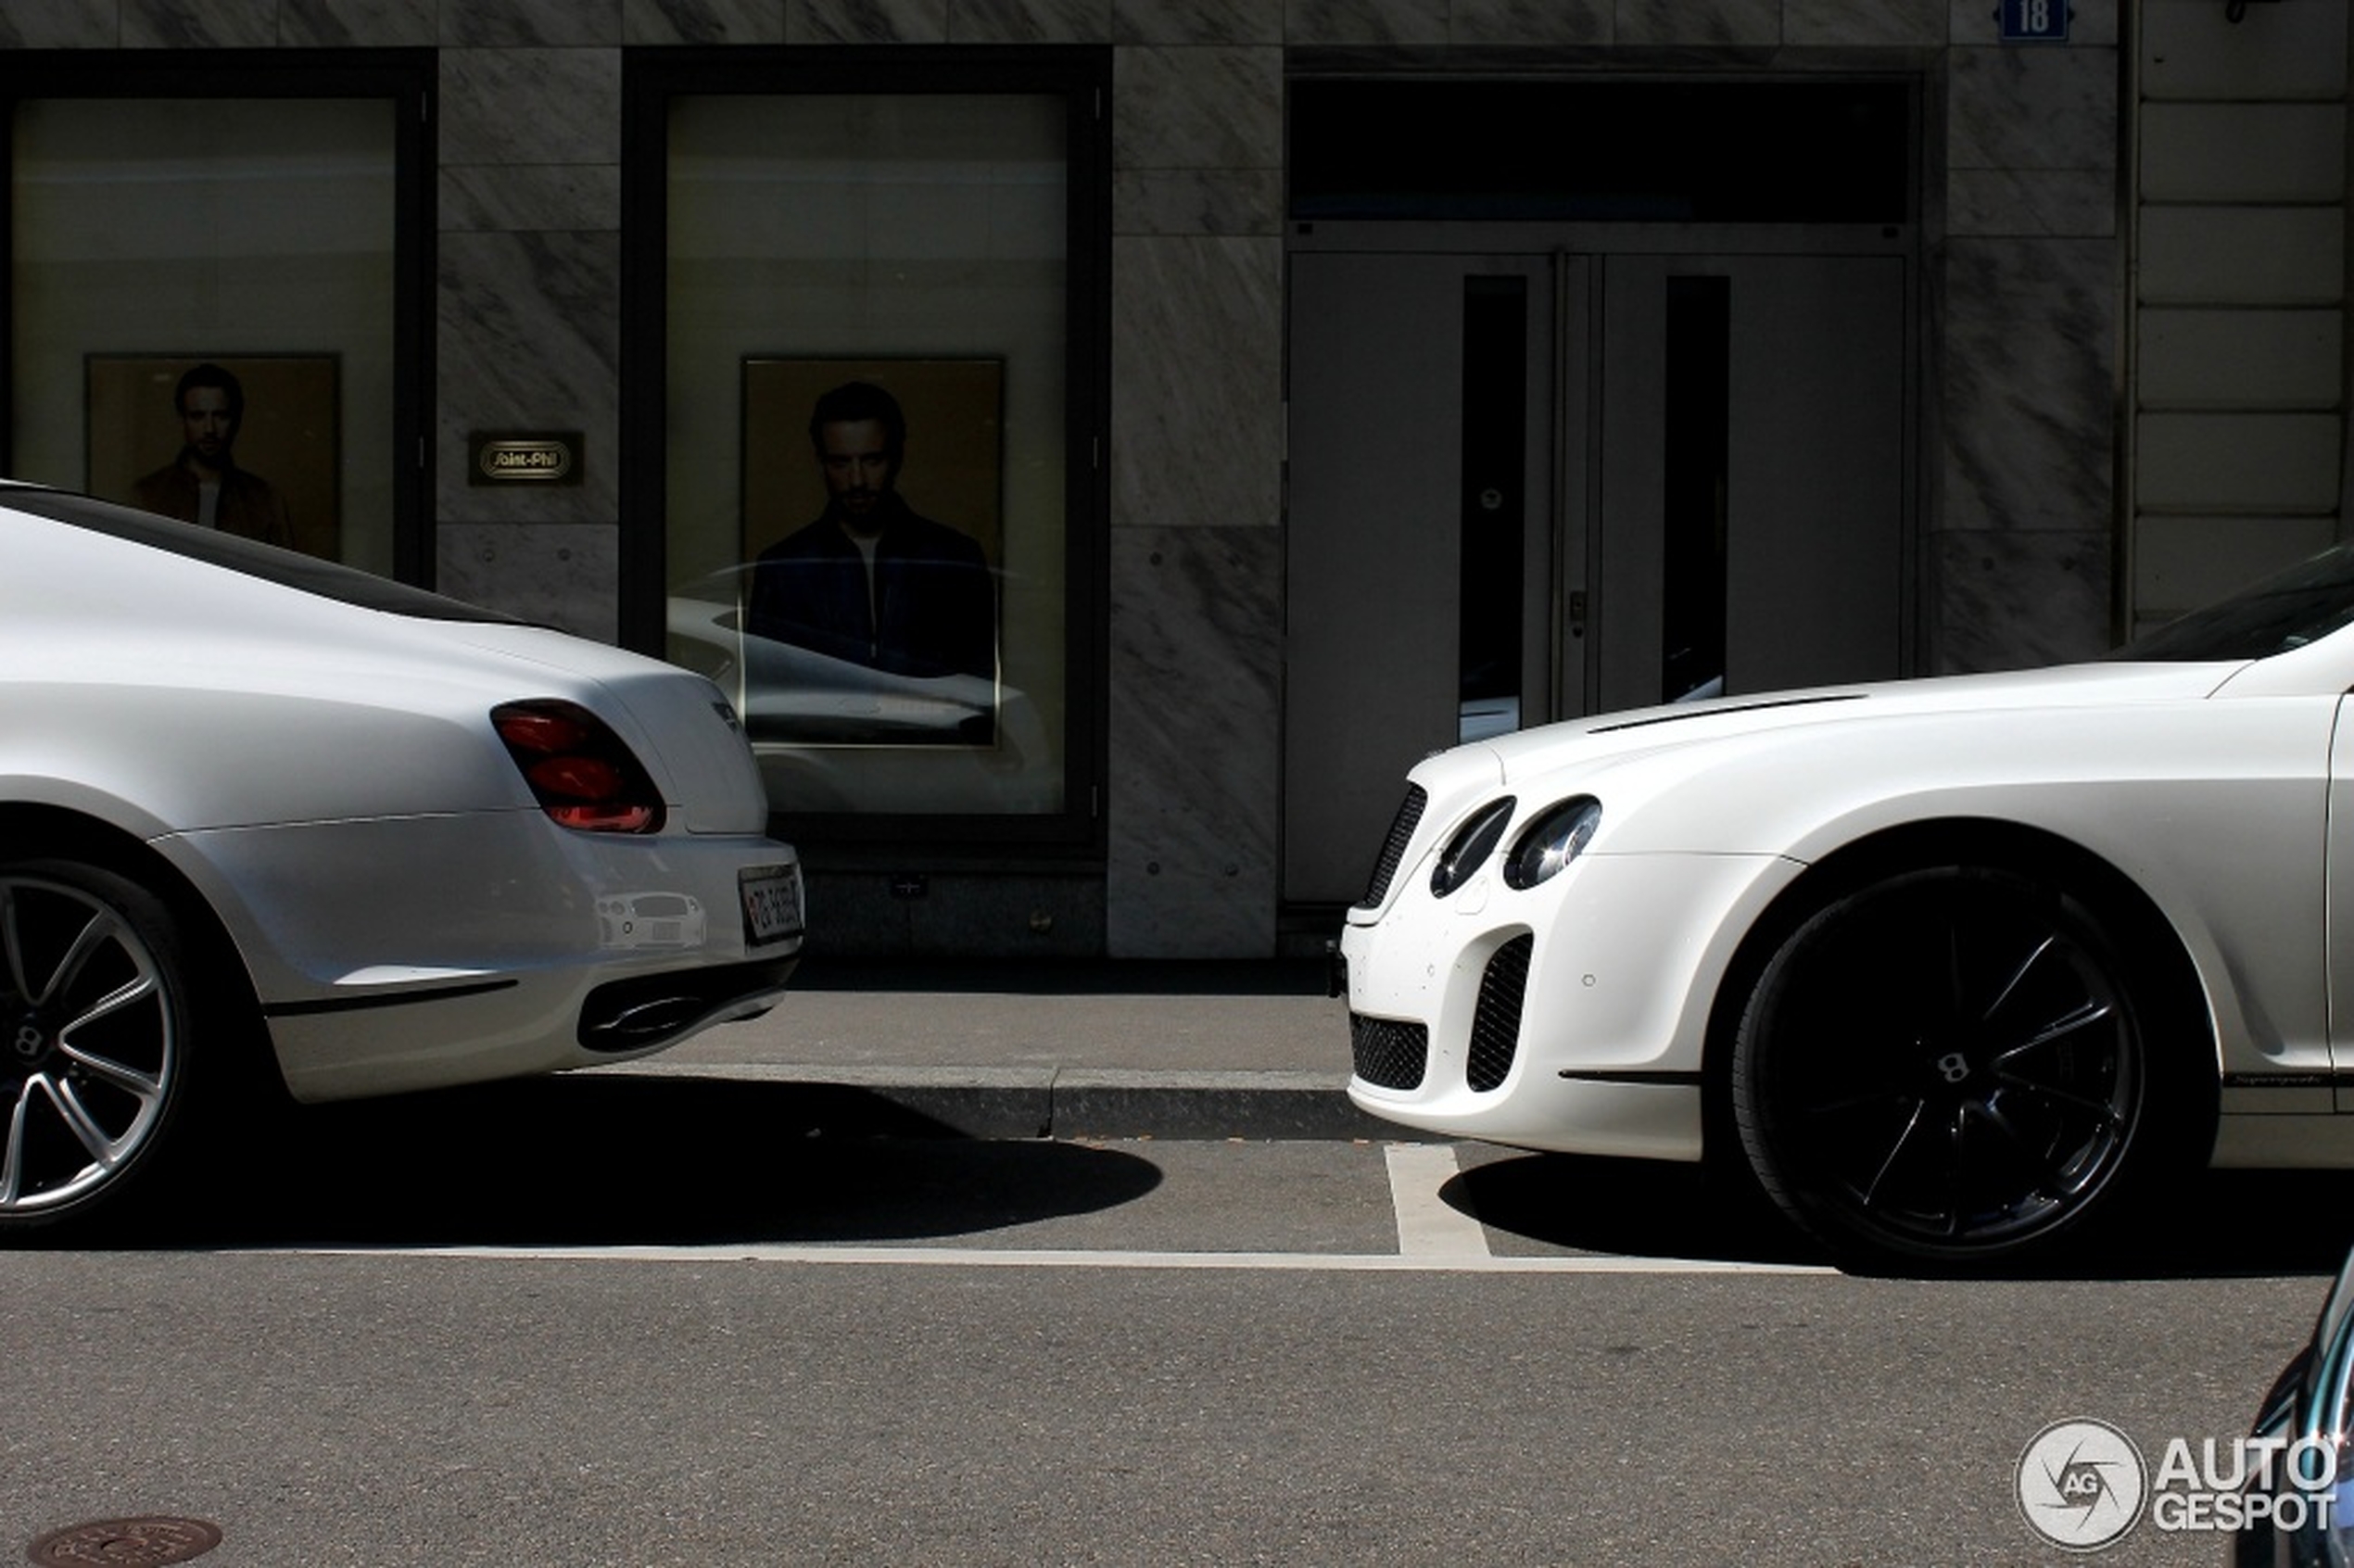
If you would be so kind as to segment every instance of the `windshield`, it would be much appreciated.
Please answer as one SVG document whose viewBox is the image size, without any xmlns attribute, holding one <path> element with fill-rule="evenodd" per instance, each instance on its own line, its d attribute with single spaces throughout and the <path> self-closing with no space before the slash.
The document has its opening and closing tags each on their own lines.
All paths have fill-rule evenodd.
<svg viewBox="0 0 2354 1568">
<path fill-rule="evenodd" d="M 423 619 L 508 623 L 513 618 L 341 564 L 229 534 L 160 517 L 81 495 L 36 488 L 0 488 L 0 505 L 354 606 Z"/>
<path fill-rule="evenodd" d="M 2126 645 L 2111 656 L 2117 660 L 2145 662 L 2201 662 L 2259 659 L 2304 646 L 2354 622 L 2354 543 L 2342 544 L 2215 604 L 2189 613 Z"/>
</svg>

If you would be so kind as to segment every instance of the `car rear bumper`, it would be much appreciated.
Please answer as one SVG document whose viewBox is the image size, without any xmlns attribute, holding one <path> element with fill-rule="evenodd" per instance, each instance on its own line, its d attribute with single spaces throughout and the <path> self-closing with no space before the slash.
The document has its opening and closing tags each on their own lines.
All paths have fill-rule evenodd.
<svg viewBox="0 0 2354 1568">
<path fill-rule="evenodd" d="M 430 988 L 335 1005 L 297 1005 L 264 1009 L 288 1092 L 300 1102 L 321 1102 L 449 1086 L 622 1061 L 655 1053 L 713 1025 L 755 1017 L 775 1004 L 798 963 L 798 954 L 740 965 L 663 969 L 601 980 L 594 967 L 499 977 L 470 985 Z"/>
<path fill-rule="evenodd" d="M 791 847 L 756 835 L 666 834 L 643 838 L 569 831 L 531 814 L 494 813 L 323 824 L 187 835 L 160 843 L 212 904 L 243 956 L 288 1088 L 301 1101 L 358 1097 L 611 1062 L 657 1051 L 711 1025 L 764 1012 L 783 990 L 803 948 L 798 860 Z M 755 938 L 742 879 L 761 871 L 783 873 L 793 916 L 789 932 Z"/>
</svg>

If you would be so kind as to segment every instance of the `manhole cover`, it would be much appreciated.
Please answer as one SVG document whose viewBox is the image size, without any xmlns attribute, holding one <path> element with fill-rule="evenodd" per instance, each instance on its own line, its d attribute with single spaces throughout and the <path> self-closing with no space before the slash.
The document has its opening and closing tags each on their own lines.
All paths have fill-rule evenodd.
<svg viewBox="0 0 2354 1568">
<path fill-rule="evenodd" d="M 36 1539 L 28 1549 L 29 1561 L 41 1568 L 67 1568 L 70 1565 L 103 1564 L 118 1568 L 144 1568 L 186 1562 L 209 1551 L 222 1542 L 221 1529 L 204 1520 L 175 1517 L 147 1517 L 89 1523 L 53 1531 Z"/>
</svg>

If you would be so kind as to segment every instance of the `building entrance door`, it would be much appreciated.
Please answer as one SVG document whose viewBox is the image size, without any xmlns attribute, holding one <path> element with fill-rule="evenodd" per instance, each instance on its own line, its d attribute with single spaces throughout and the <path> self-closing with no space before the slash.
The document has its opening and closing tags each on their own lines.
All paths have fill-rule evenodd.
<svg viewBox="0 0 2354 1568">
<path fill-rule="evenodd" d="M 1586 262 L 1545 256 L 1294 253 L 1292 260 L 1286 560 L 1285 874 L 1285 902 L 1346 903 L 1361 894 L 1370 854 L 1395 807 L 1404 769 L 1434 748 L 1550 715 L 1553 708 L 1551 563 L 1556 559 L 1560 300 L 1582 298 Z"/>
<path fill-rule="evenodd" d="M 1677 699 L 1893 676 L 1905 671 L 1913 519 L 1907 265 L 1902 255 L 1750 254 L 1560 248 L 1452 253 L 1352 248 L 1293 248 L 1290 297 L 1284 896 L 1294 906 L 1345 904 L 1358 897 L 1410 765 L 1430 750 L 1525 725 Z"/>
</svg>

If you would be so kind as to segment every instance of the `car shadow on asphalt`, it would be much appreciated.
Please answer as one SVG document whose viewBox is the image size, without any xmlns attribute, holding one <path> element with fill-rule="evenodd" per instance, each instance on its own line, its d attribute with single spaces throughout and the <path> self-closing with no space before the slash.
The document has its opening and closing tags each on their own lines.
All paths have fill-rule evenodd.
<svg viewBox="0 0 2354 1568">
<path fill-rule="evenodd" d="M 1830 1255 L 1777 1211 L 1747 1179 L 1677 1163 L 1501 1152 L 1470 1166 L 1441 1192 L 1445 1200 L 1490 1227 L 1541 1246 L 1631 1257 L 1748 1263 L 1825 1265 Z M 2050 1259 L 1968 1271 L 1979 1277 L 2100 1280 L 2335 1275 L 2354 1242 L 2354 1172 L 2221 1170 L 2206 1172 L 2152 1219 L 2074 1241 Z M 1904 1276 L 1910 1271 L 1895 1267 L 1872 1271 Z"/>
<path fill-rule="evenodd" d="M 895 1242 L 959 1236 L 1130 1204 L 1157 1187 L 1162 1175 L 1151 1162 L 1116 1151 L 1042 1140 L 974 1141 L 857 1089 L 834 1085 L 588 1075 L 531 1080 L 277 1112 L 244 1145 L 231 1149 L 117 1239 L 121 1245 L 191 1247 L 698 1245 Z"/>
</svg>

